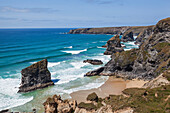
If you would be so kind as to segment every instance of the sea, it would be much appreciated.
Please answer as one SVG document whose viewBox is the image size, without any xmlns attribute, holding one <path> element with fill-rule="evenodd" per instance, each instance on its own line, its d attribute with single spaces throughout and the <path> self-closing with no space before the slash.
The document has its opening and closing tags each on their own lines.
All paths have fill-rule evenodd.
<svg viewBox="0 0 170 113">
<path fill-rule="evenodd" d="M 76 91 L 97 88 L 104 84 L 108 77 L 104 76 L 88 77 L 84 77 L 85 73 L 89 71 L 93 70 L 105 65 L 110 59 L 110 55 L 102 55 L 106 49 L 101 47 L 106 44 L 107 40 L 109 40 L 114 35 L 94 34 L 68 34 L 69 30 L 74 28 L 56 28 L 40 29 L 36 29 L 0 29 L 0 111 L 6 109 L 11 109 L 14 111 L 29 112 L 33 109 L 41 110 L 43 106 L 42 105 L 46 98 L 55 94 L 60 95 L 63 99 L 67 99 L 71 98 L 69 94 Z M 54 81 L 55 85 L 47 88 L 41 89 L 26 93 L 17 93 L 19 87 L 21 82 L 21 70 L 29 66 L 34 63 L 47 58 L 48 62 L 48 68 L 51 74 L 52 81 Z M 105 63 L 102 65 L 92 65 L 88 63 L 83 63 L 83 60 L 87 59 L 96 59 L 101 60 Z M 138 48 L 138 45 L 135 45 L 134 42 L 125 42 L 127 43 L 120 42 L 125 45 L 125 50 L 129 50 L 133 48 Z"/>
</svg>

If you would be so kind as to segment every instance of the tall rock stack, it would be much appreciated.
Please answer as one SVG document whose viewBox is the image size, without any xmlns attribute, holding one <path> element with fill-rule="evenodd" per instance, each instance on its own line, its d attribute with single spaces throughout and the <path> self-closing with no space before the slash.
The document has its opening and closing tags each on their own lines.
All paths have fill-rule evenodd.
<svg viewBox="0 0 170 113">
<path fill-rule="evenodd" d="M 27 92 L 32 91 L 38 89 L 44 88 L 55 84 L 51 81 L 51 75 L 47 67 L 47 59 L 45 59 L 43 60 L 33 64 L 30 66 L 24 69 L 23 68 L 21 72 L 22 76 L 21 81 L 21 86 L 19 87 L 19 91 L 17 92 Z"/>
<path fill-rule="evenodd" d="M 117 35 L 108 40 L 106 45 L 107 47 L 106 52 L 105 50 L 104 55 L 112 55 L 114 53 L 118 52 L 122 52 L 123 50 L 122 46 L 121 48 L 121 42 L 120 44 L 121 40 L 119 39 L 119 35 Z"/>
<path fill-rule="evenodd" d="M 121 39 L 123 42 L 132 41 L 134 41 L 133 34 L 132 30 L 131 32 L 128 32 L 124 33 Z"/>
</svg>

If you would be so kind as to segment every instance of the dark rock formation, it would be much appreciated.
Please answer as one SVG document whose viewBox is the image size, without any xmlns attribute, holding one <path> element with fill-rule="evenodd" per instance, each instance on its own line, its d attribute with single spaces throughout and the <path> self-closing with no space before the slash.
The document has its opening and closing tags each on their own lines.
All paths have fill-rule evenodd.
<svg viewBox="0 0 170 113">
<path fill-rule="evenodd" d="M 1 110 L 0 113 L 9 113 L 9 109 L 5 109 L 7 110 Z"/>
<path fill-rule="evenodd" d="M 97 69 L 89 72 L 84 75 L 85 76 L 93 76 L 100 75 L 100 74 L 104 69 L 104 67 L 101 67 Z"/>
<path fill-rule="evenodd" d="M 148 27 L 148 28 L 143 30 L 137 37 L 135 40 L 136 41 L 135 44 L 137 44 L 142 45 L 140 44 L 144 43 L 144 41 L 150 37 L 152 35 L 153 31 L 153 30 L 155 26 L 152 26 Z"/>
<path fill-rule="evenodd" d="M 96 60 L 86 59 L 88 60 L 84 60 L 83 63 L 89 63 L 93 65 L 100 65 L 104 63 L 100 60 Z"/>
<path fill-rule="evenodd" d="M 122 52 L 123 50 L 122 46 L 121 48 L 121 42 L 120 44 L 121 40 L 119 39 L 119 35 L 117 35 L 108 40 L 106 45 L 107 47 L 106 52 L 105 50 L 104 55 L 112 55 L 114 53 L 118 52 Z"/>
<path fill-rule="evenodd" d="M 132 30 L 131 32 L 128 32 L 124 33 L 121 39 L 121 41 L 125 42 L 130 41 L 134 41 L 133 34 Z"/>
<path fill-rule="evenodd" d="M 38 62 L 24 69 L 23 68 L 21 72 L 22 76 L 21 85 L 19 88 L 19 91 L 17 92 L 25 92 L 32 91 L 38 89 L 39 89 L 53 85 L 55 84 L 51 81 L 51 75 L 48 69 L 47 68 L 47 60 L 45 59 L 43 60 Z"/>
<path fill-rule="evenodd" d="M 97 28 L 81 28 L 72 30 L 71 29 L 69 33 L 72 34 L 121 34 L 125 32 L 129 27 L 127 26 L 123 27 L 111 27 Z"/>
<path fill-rule="evenodd" d="M 77 106 L 77 102 L 74 100 L 62 100 L 60 96 L 59 94 L 59 96 L 55 95 L 51 98 L 49 97 L 46 101 L 45 103 L 44 101 L 44 105 L 43 103 L 45 109 L 45 113 L 73 113 L 75 110 Z"/>
<path fill-rule="evenodd" d="M 146 79 L 152 79 L 156 77 L 165 70 L 169 68 L 170 68 L 170 22 L 170 18 L 169 18 L 161 20 L 157 23 L 149 37 L 145 39 L 139 49 L 133 49 L 129 51 L 125 51 L 118 53 L 116 53 L 112 54 L 111 58 L 112 58 L 105 66 L 94 71 L 89 72 L 85 75 L 87 76 L 98 75 L 120 75 L 127 78 L 131 79 L 135 78 Z"/>
<path fill-rule="evenodd" d="M 87 96 L 87 100 L 90 101 L 96 101 L 97 102 L 98 101 L 98 97 L 96 93 L 94 92 L 92 93 Z"/>
</svg>

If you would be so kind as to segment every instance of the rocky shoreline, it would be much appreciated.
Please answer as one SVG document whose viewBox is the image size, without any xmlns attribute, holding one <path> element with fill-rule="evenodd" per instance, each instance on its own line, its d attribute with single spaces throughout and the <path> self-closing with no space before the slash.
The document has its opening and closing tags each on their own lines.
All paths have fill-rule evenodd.
<svg viewBox="0 0 170 113">
<path fill-rule="evenodd" d="M 119 77 L 130 80 L 135 79 L 149 80 L 142 88 L 128 88 L 123 90 L 121 95 L 110 95 L 104 98 L 99 97 L 94 93 L 90 94 L 87 98 L 87 102 L 82 102 L 78 104 L 76 100 L 62 100 L 60 96 L 55 95 L 51 98 L 50 96 L 43 105 L 46 113 L 73 113 L 71 112 L 80 113 L 103 113 L 101 112 L 110 113 L 121 113 L 122 111 L 126 111 L 130 113 L 137 112 L 169 112 L 170 92 L 170 30 L 170 18 L 165 19 L 161 20 L 154 26 L 127 27 L 121 27 L 99 28 L 89 28 L 72 30 L 68 33 L 73 34 L 117 34 L 113 37 L 102 47 L 106 47 L 105 55 L 111 55 L 111 60 L 104 66 L 92 71 L 86 73 L 85 76 L 89 77 L 94 76 L 114 76 Z M 36 67 L 35 65 L 31 66 L 36 68 L 31 68 L 29 67 L 23 70 L 22 71 L 22 81 L 19 93 L 20 92 L 24 92 L 31 91 L 35 89 L 43 88 L 42 85 L 50 83 L 50 85 L 55 84 L 51 81 L 51 77 L 46 65 L 47 63 L 44 65 Z M 133 49 L 128 51 L 124 51 L 121 45 L 120 41 L 134 41 L 135 39 L 136 43 L 140 45 L 139 49 Z M 36 75 L 42 79 L 38 79 L 35 80 L 30 77 L 24 75 Z M 101 62 L 99 61 L 88 60 L 87 62 L 93 64 L 101 64 Z M 119 35 L 123 35 L 121 39 L 119 39 Z M 132 38 L 137 35 L 136 39 Z M 41 78 L 41 75 L 46 75 L 44 76 Z M 42 64 L 39 61 L 38 64 Z M 38 84 L 37 80 L 39 80 Z M 39 87 L 36 86 L 39 85 Z"/>
<path fill-rule="evenodd" d="M 111 59 L 106 65 L 95 70 L 89 72 L 84 75 L 87 76 L 112 76 L 121 77 L 127 79 L 134 79 L 134 78 L 146 80 L 151 80 L 144 84 L 142 88 L 130 88 L 123 90 L 121 95 L 109 95 L 108 97 L 102 98 L 98 97 L 95 92 L 87 96 L 87 102 L 82 102 L 73 108 L 69 103 L 69 101 L 66 101 L 68 107 L 64 107 L 62 112 L 61 111 L 60 107 L 54 107 L 55 99 L 54 97 L 52 103 L 47 99 L 48 106 L 52 106 L 51 108 L 49 107 L 47 111 L 45 106 L 45 112 L 48 113 L 50 112 L 55 113 L 57 112 L 64 113 L 72 112 L 79 113 L 103 113 L 101 112 L 109 113 L 113 112 L 114 113 L 121 113 L 126 112 L 130 113 L 137 112 L 141 113 L 142 112 L 169 112 L 170 90 L 170 48 L 170 18 L 165 19 L 161 20 L 154 26 L 140 27 L 142 28 L 132 32 L 132 28 L 127 27 L 107 28 L 92 28 L 71 30 L 70 33 L 73 34 L 83 34 L 81 33 L 88 34 L 118 34 L 118 35 L 110 39 L 105 46 L 102 46 L 107 48 L 104 54 L 107 55 L 107 54 L 111 55 Z M 121 48 L 119 36 L 123 34 L 121 41 L 133 41 L 132 36 L 135 35 L 137 36 L 136 43 L 140 45 L 140 49 L 133 49 L 129 51 L 120 51 L 116 48 Z M 64 100 L 62 104 L 65 104 Z M 127 30 L 131 29 L 131 31 Z"/>
<path fill-rule="evenodd" d="M 152 28 L 149 27 L 145 32 L 143 31 L 138 38 L 140 38 L 140 40 L 143 35 L 142 40 L 144 41 L 139 41 L 137 42 L 141 44 L 139 49 L 133 49 L 129 51 L 121 51 L 123 52 L 117 51 L 113 51 L 114 49 L 112 48 L 110 49 L 111 59 L 105 66 L 100 68 L 93 71 L 88 72 L 85 76 L 92 76 L 99 75 L 110 76 L 114 75 L 127 78 L 130 79 L 138 78 L 139 79 L 151 80 L 153 79 L 166 70 L 170 68 L 170 49 L 169 51 L 170 45 L 170 18 L 168 18 L 160 21 Z M 116 46 L 116 44 L 112 43 L 107 43 L 107 50 L 111 47 Z"/>
</svg>

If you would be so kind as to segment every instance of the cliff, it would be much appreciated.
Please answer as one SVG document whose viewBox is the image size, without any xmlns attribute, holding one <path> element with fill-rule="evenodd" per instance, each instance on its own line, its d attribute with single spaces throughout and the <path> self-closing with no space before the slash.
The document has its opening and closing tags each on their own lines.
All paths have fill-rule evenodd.
<svg viewBox="0 0 170 113">
<path fill-rule="evenodd" d="M 24 69 L 23 68 L 21 72 L 22 76 L 21 81 L 21 87 L 20 85 L 18 93 L 19 92 L 25 92 L 32 91 L 38 89 L 39 89 L 53 85 L 55 84 L 51 81 L 51 75 L 47 67 L 47 59 L 45 59 L 43 60 L 38 62 Z"/>
<path fill-rule="evenodd" d="M 93 71 L 87 73 L 85 76 L 100 75 L 114 75 L 128 78 L 129 79 L 137 78 L 144 79 L 152 79 L 156 77 L 162 72 L 165 70 L 169 69 L 170 63 L 170 18 L 169 18 L 159 21 L 153 28 L 151 27 L 148 29 L 151 31 L 149 31 L 151 35 L 147 36 L 147 39 L 145 36 L 147 35 L 143 35 L 142 40 L 143 40 L 141 44 L 139 49 L 133 49 L 129 51 L 125 51 L 121 52 L 113 53 L 111 57 L 112 59 L 103 67 Z M 95 71 L 100 71 L 101 72 L 97 72 Z"/>
<path fill-rule="evenodd" d="M 81 28 L 70 30 L 69 34 L 107 34 L 118 35 L 122 35 L 127 32 L 128 33 L 132 32 L 134 36 L 138 36 L 141 32 L 151 26 L 123 26 L 121 27 L 111 27 L 95 28 Z"/>
</svg>

